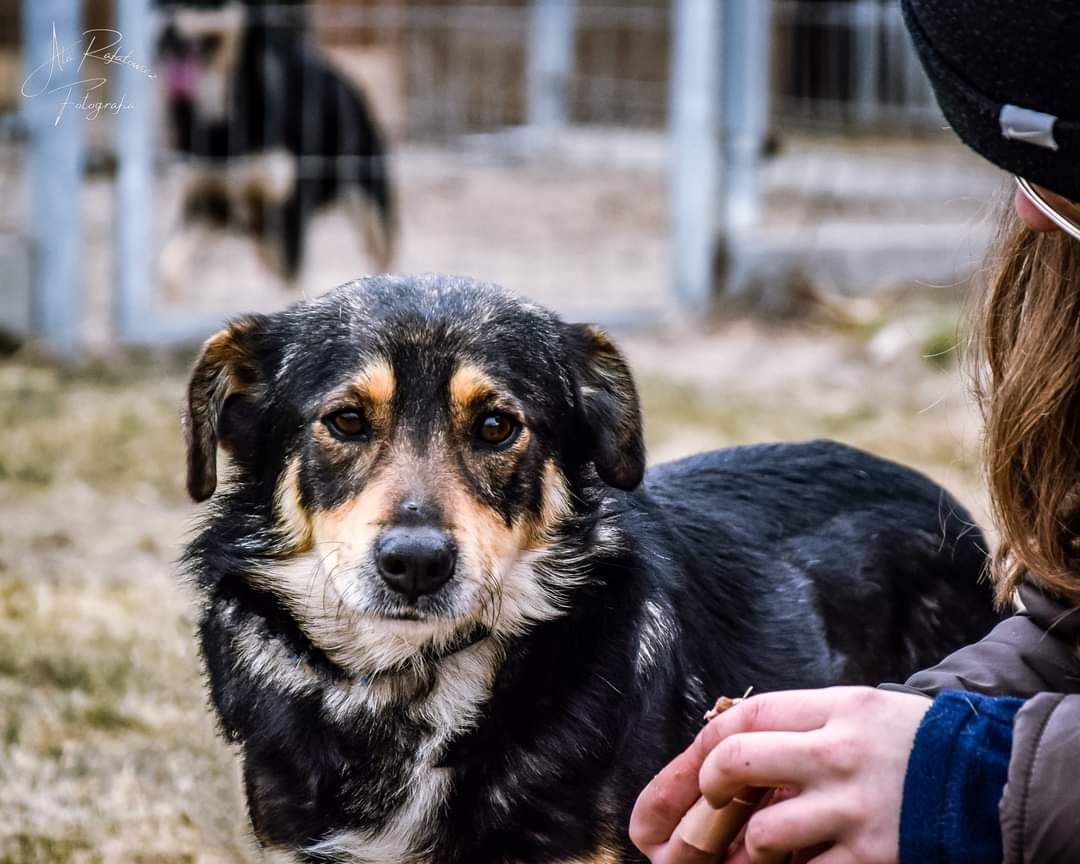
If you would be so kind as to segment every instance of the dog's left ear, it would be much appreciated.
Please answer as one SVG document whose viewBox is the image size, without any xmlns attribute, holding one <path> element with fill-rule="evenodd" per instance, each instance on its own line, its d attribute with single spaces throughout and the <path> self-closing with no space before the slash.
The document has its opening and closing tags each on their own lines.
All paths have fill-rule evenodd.
<svg viewBox="0 0 1080 864">
<path fill-rule="evenodd" d="M 265 316 L 250 316 L 237 320 L 210 338 L 204 345 L 190 377 L 187 404 L 183 419 L 187 446 L 187 488 L 191 497 L 199 503 L 212 496 L 217 484 L 217 449 L 219 442 L 228 449 L 234 449 L 251 429 L 244 429 L 244 408 L 250 407 L 259 385 L 259 345 L 268 320 Z"/>
<path fill-rule="evenodd" d="M 587 446 L 589 456 L 602 480 L 612 486 L 624 490 L 632 490 L 640 484 L 644 475 L 646 459 L 639 399 L 629 366 L 605 331 L 591 324 L 569 324 L 565 330 L 566 340 L 571 349 L 577 382 L 579 408 L 588 439 Z"/>
</svg>

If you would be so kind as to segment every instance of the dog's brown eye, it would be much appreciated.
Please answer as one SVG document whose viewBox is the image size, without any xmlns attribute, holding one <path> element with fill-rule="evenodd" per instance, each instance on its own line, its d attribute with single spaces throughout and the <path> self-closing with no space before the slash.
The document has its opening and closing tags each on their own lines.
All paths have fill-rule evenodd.
<svg viewBox="0 0 1080 864">
<path fill-rule="evenodd" d="M 340 439 L 349 440 L 365 437 L 370 430 L 370 426 L 364 414 L 360 410 L 350 408 L 341 410 L 333 413 L 324 418 L 324 422 L 333 434 Z"/>
<path fill-rule="evenodd" d="M 478 420 L 475 428 L 474 435 L 478 443 L 490 447 L 504 447 L 512 443 L 520 430 L 520 425 L 512 416 L 499 412 L 493 412 L 481 416 Z"/>
</svg>

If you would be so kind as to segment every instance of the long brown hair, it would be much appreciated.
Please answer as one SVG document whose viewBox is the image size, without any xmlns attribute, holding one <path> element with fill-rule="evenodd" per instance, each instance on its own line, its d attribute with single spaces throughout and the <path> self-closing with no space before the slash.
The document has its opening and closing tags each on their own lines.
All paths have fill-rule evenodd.
<svg viewBox="0 0 1080 864">
<path fill-rule="evenodd" d="M 1006 604 L 1027 575 L 1074 605 L 1080 606 L 1080 241 L 1061 232 L 1037 233 L 1026 227 L 1009 207 L 1002 219 L 998 238 L 988 263 L 989 285 L 974 321 L 975 388 L 985 423 L 984 468 L 1000 542 L 993 556 L 992 571 L 999 603 Z"/>
</svg>

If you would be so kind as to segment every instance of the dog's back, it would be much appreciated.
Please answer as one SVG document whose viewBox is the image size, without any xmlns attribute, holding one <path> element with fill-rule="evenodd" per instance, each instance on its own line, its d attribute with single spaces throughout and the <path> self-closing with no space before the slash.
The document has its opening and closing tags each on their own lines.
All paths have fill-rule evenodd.
<svg viewBox="0 0 1080 864">
<path fill-rule="evenodd" d="M 983 538 L 967 511 L 938 485 L 910 469 L 834 442 L 760 445 L 706 453 L 657 467 L 646 476 L 647 498 L 683 553 L 676 606 L 683 626 L 699 637 L 688 642 L 700 648 L 702 670 L 739 669 L 738 680 L 715 681 L 709 692 L 717 693 L 752 685 L 761 689 L 900 681 L 983 635 L 1001 618 L 993 608 L 991 590 L 982 578 L 986 560 Z M 740 633 L 740 639 L 710 640 L 709 632 Z M 740 646 L 736 665 L 732 645 Z"/>
</svg>

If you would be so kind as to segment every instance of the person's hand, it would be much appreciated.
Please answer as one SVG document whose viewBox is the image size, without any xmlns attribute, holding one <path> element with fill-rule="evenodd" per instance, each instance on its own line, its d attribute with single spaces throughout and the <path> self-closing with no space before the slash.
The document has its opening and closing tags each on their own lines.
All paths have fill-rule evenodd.
<svg viewBox="0 0 1080 864">
<path fill-rule="evenodd" d="M 835 688 L 820 690 L 777 692 L 753 697 L 711 720 L 688 748 L 660 772 L 639 796 L 631 818 L 630 839 L 655 864 L 711 864 L 720 859 L 691 848 L 672 834 L 684 814 L 701 794 L 715 807 L 725 806 L 742 786 L 782 787 L 789 792 L 754 814 L 726 860 L 740 864 L 769 864 L 787 861 L 789 855 L 807 850 L 821 850 L 815 857 L 799 856 L 816 864 L 893 864 L 898 857 L 900 808 L 907 763 L 917 729 L 931 702 L 926 697 L 864 688 Z"/>
</svg>

